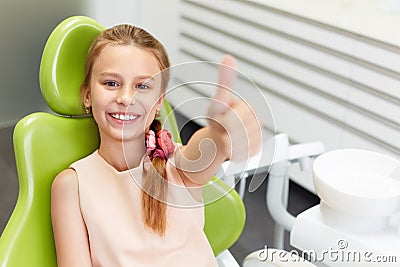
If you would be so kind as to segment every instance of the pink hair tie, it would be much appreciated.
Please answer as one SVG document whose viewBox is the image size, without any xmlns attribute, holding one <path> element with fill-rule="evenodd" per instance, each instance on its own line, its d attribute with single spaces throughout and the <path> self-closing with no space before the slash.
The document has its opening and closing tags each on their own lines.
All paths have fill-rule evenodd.
<svg viewBox="0 0 400 267">
<path fill-rule="evenodd" d="M 152 154 L 151 160 L 153 160 L 153 158 L 158 157 L 162 159 L 162 160 L 166 160 L 166 156 L 162 149 L 158 148 L 156 148 Z"/>
<path fill-rule="evenodd" d="M 146 146 L 147 154 L 149 157 L 152 161 L 154 157 L 158 157 L 164 160 L 165 160 L 172 155 L 175 149 L 175 145 L 172 141 L 172 137 L 170 133 L 165 129 L 161 129 L 157 134 L 157 139 L 153 130 L 149 130 L 146 134 Z"/>
<path fill-rule="evenodd" d="M 155 134 L 153 130 L 149 130 L 146 134 L 146 147 L 147 153 L 149 156 L 156 147 L 156 141 Z"/>
</svg>

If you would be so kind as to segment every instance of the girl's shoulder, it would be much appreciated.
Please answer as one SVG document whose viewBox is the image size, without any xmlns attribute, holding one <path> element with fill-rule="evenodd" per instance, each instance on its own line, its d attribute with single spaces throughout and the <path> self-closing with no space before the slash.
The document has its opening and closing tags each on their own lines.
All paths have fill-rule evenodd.
<svg viewBox="0 0 400 267">
<path fill-rule="evenodd" d="M 53 181 L 51 189 L 51 197 L 52 207 L 56 207 L 60 205 L 56 203 L 60 203 L 67 202 L 76 200 L 78 193 L 78 180 L 77 173 L 72 169 L 69 168 L 62 171 L 57 175 Z"/>
<path fill-rule="evenodd" d="M 60 172 L 54 179 L 52 185 L 52 191 L 59 188 L 62 189 L 73 188 L 77 188 L 78 185 L 77 174 L 75 170 L 71 168 L 69 168 Z"/>
<path fill-rule="evenodd" d="M 64 190 L 70 189 L 77 190 L 78 188 L 78 175 L 76 169 L 75 171 L 75 166 L 79 165 L 83 163 L 93 156 L 97 151 L 97 150 L 85 157 L 76 161 L 70 165 L 67 169 L 65 169 L 58 174 L 53 181 L 52 188 L 52 193 L 54 189 L 55 190 Z"/>
</svg>

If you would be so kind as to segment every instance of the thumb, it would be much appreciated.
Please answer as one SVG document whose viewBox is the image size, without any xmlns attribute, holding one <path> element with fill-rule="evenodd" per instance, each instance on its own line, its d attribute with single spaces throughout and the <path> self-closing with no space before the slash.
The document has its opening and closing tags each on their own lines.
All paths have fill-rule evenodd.
<svg viewBox="0 0 400 267">
<path fill-rule="evenodd" d="M 219 69 L 218 86 L 215 94 L 213 98 L 214 102 L 212 109 L 214 114 L 219 114 L 225 112 L 229 107 L 235 98 L 232 87 L 237 77 L 236 64 L 235 58 L 230 55 L 225 55 L 221 61 Z"/>
</svg>

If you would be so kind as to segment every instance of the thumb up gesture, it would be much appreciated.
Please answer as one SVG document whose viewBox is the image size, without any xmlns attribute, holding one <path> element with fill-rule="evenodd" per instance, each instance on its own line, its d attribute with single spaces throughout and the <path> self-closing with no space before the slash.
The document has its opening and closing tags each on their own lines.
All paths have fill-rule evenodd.
<svg viewBox="0 0 400 267">
<path fill-rule="evenodd" d="M 231 161 L 243 161 L 258 153 L 262 145 L 262 132 L 261 125 L 252 107 L 239 95 L 233 89 L 233 85 L 237 77 L 236 61 L 232 56 L 228 55 L 222 59 L 219 71 L 219 75 L 218 86 L 215 95 L 210 99 L 210 103 L 207 114 L 210 126 L 213 130 L 218 131 L 225 136 L 226 144 L 224 153 Z"/>
</svg>

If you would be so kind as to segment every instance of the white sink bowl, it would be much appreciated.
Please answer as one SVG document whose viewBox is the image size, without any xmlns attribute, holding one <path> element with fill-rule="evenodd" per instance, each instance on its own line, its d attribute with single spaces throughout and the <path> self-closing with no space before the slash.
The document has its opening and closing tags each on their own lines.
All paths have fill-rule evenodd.
<svg viewBox="0 0 400 267">
<path fill-rule="evenodd" d="M 341 149 L 331 151 L 323 154 L 316 158 L 313 165 L 313 178 L 315 190 L 320 198 L 331 208 L 349 215 L 365 217 L 379 217 L 388 216 L 400 210 L 400 161 L 382 154 L 365 150 L 353 149 Z"/>
</svg>

